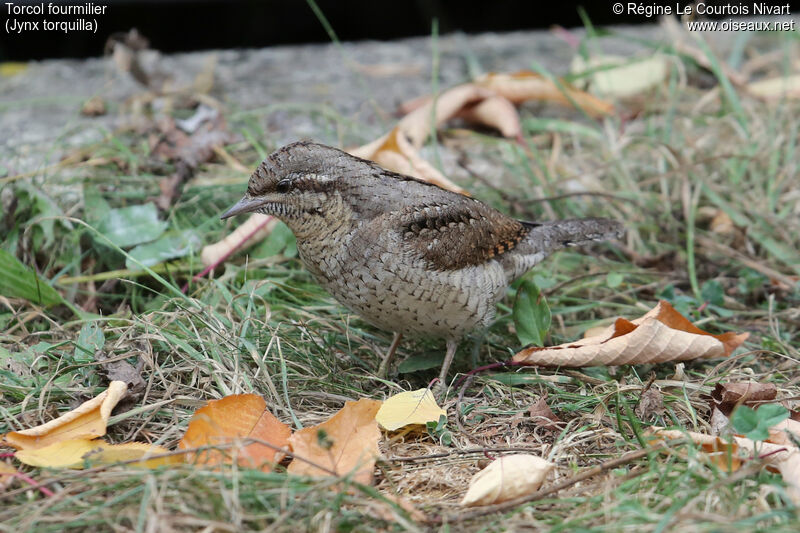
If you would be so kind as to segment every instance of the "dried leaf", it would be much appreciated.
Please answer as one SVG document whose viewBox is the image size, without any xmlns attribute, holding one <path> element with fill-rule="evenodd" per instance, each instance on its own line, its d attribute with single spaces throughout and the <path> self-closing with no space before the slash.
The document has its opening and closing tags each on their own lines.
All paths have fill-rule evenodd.
<svg viewBox="0 0 800 533">
<path fill-rule="evenodd" d="M 495 95 L 491 91 L 473 84 L 462 84 L 444 91 L 435 101 L 428 96 L 424 104 L 419 106 L 400 120 L 395 128 L 405 134 L 414 148 L 418 149 L 423 145 L 429 134 L 445 122 L 455 116 L 468 105 L 478 103 Z M 430 123 L 433 118 L 433 125 Z"/>
<path fill-rule="evenodd" d="M 271 216 L 255 213 L 248 218 L 244 223 L 236 227 L 232 233 L 216 243 L 203 247 L 201 254 L 201 260 L 205 266 L 209 266 L 219 263 L 239 248 L 246 247 L 254 243 L 263 239 L 272 232 L 273 228 L 278 224 L 278 220 Z"/>
<path fill-rule="evenodd" d="M 192 177 L 200 165 L 211 160 L 215 154 L 215 149 L 234 140 L 234 136 L 228 131 L 224 116 L 217 110 L 206 106 L 199 106 L 194 116 L 181 122 L 187 129 L 191 129 L 192 133 L 188 135 L 170 118 L 161 119 L 158 124 L 160 135 L 153 138 L 151 149 L 152 154 L 174 164 L 176 168 L 176 172 L 162 179 L 159 184 L 162 193 L 155 201 L 160 208 L 165 209 L 179 196 L 182 185 Z"/>
<path fill-rule="evenodd" d="M 731 470 L 735 470 L 742 460 L 747 460 L 757 454 L 763 463 L 778 469 L 788 486 L 787 492 L 795 504 L 800 504 L 800 449 L 789 443 L 782 443 L 778 444 L 768 441 L 756 443 L 750 439 L 736 436 L 732 437 L 733 446 L 729 447 L 727 443 L 718 437 L 699 433 L 676 430 L 667 430 L 655 427 L 651 431 L 658 437 L 668 440 L 679 439 L 687 437 L 707 450 L 718 451 L 720 455 L 731 456 L 736 453 L 737 461 L 730 460 L 725 457 L 723 465 L 729 465 Z"/>
<path fill-rule="evenodd" d="M 784 99 L 795 99 L 800 98 L 800 74 L 796 74 L 791 76 L 780 77 L 761 80 L 747 84 L 747 89 L 750 94 L 761 99 L 771 101 Z"/>
<path fill-rule="evenodd" d="M 471 478 L 469 489 L 460 503 L 464 506 L 474 506 L 489 505 L 513 499 L 523 495 L 532 493 L 539 489 L 548 473 L 554 468 L 553 464 L 537 456 L 526 454 L 501 456 Z"/>
<path fill-rule="evenodd" d="M 446 416 L 446 411 L 439 407 L 430 389 L 425 388 L 414 391 L 408 391 L 397 394 L 385 400 L 375 416 L 375 420 L 385 429 L 389 431 L 394 431 L 409 425 L 424 425 L 430 422 L 437 422 L 441 416 Z"/>
<path fill-rule="evenodd" d="M 350 151 L 349 153 L 354 156 L 372 160 L 390 170 L 426 181 L 448 190 L 462 194 L 468 195 L 467 191 L 451 181 L 418 154 L 403 132 L 399 124 L 390 132 L 376 141 Z"/>
<path fill-rule="evenodd" d="M 565 426 L 564 422 L 555 415 L 547 403 L 547 395 L 543 396 L 529 408 L 529 415 L 536 425 L 552 431 L 559 430 Z"/>
<path fill-rule="evenodd" d="M 726 416 L 729 416 L 737 405 L 746 405 L 751 406 L 774 400 L 777 396 L 777 389 L 775 385 L 770 383 L 760 383 L 754 382 L 740 383 L 718 383 L 715 387 L 711 394 L 712 405 Z"/>
<path fill-rule="evenodd" d="M 99 351 L 95 353 L 95 359 L 99 362 L 102 369 L 107 377 L 110 381 L 120 381 L 126 383 L 128 394 L 136 395 L 144 391 L 146 384 L 145 380 L 141 376 L 140 371 L 124 359 L 120 359 L 119 356 L 111 357 L 103 351 Z"/>
<path fill-rule="evenodd" d="M 635 414 L 642 420 L 646 420 L 654 416 L 661 416 L 665 413 L 663 402 L 663 396 L 657 385 L 652 385 L 643 393 L 638 404 L 635 409 Z"/>
<path fill-rule="evenodd" d="M 110 414 L 116 404 L 126 395 L 127 385 L 121 381 L 112 381 L 107 390 L 73 410 L 45 424 L 25 430 L 6 433 L 4 442 L 20 450 L 37 450 L 65 440 L 82 439 L 91 439 L 104 435 Z"/>
<path fill-rule="evenodd" d="M 95 95 L 82 104 L 81 111 L 82 115 L 91 117 L 105 115 L 107 111 L 105 101 L 99 96 Z"/>
<path fill-rule="evenodd" d="M 669 65 L 665 56 L 657 55 L 638 60 L 621 56 L 609 55 L 593 56 L 586 60 L 581 55 L 576 55 L 572 61 L 571 70 L 573 74 L 584 74 L 587 87 L 591 93 L 601 97 L 624 98 L 632 97 L 645 92 L 661 84 L 666 78 L 669 72 Z"/>
<path fill-rule="evenodd" d="M 343 408 L 324 423 L 297 431 L 288 439 L 295 457 L 288 467 L 289 472 L 297 475 L 320 476 L 330 476 L 329 472 L 300 459 L 305 459 L 324 467 L 340 476 L 351 474 L 354 481 L 367 485 L 371 484 L 375 461 L 379 454 L 378 444 L 380 433 L 375 417 L 383 402 L 367 399 L 362 399 L 356 402 L 347 402 Z"/>
<path fill-rule="evenodd" d="M 0 492 L 6 490 L 14 481 L 18 472 L 16 468 L 6 461 L 0 461 Z"/>
<path fill-rule="evenodd" d="M 254 394 L 230 395 L 219 400 L 209 401 L 207 405 L 197 410 L 191 420 L 185 434 L 178 445 L 179 450 L 207 446 L 219 446 L 221 449 L 211 449 L 199 451 L 187 457 L 187 461 L 207 465 L 231 464 L 233 456 L 237 458 L 237 464 L 246 468 L 256 468 L 267 472 L 284 456 L 274 448 L 286 448 L 291 430 L 287 425 L 282 423 L 269 412 L 263 398 Z M 271 443 L 271 447 L 257 442 L 245 444 L 240 441 L 245 438 L 252 438 Z"/>
<path fill-rule="evenodd" d="M 573 87 L 565 81 L 559 80 L 561 87 L 549 79 L 537 73 L 529 71 L 520 71 L 513 74 L 505 74 L 491 73 L 483 76 L 474 82 L 478 86 L 486 88 L 516 104 L 529 100 L 539 100 L 555 102 L 563 105 L 572 106 L 573 102 L 591 116 L 599 117 L 611 114 L 614 110 L 613 104 Z"/>
<path fill-rule="evenodd" d="M 145 443 L 135 442 L 120 444 L 110 444 L 100 439 L 73 439 L 55 442 L 42 448 L 19 450 L 14 456 L 23 463 L 35 467 L 82 469 L 87 465 L 107 464 L 138 459 L 144 459 L 131 465 L 149 468 L 156 468 L 163 465 L 178 463 L 184 460 L 179 456 L 171 456 L 153 459 L 147 459 L 147 457 L 170 452 L 166 448 Z"/>
<path fill-rule="evenodd" d="M 513 138 L 522 135 L 522 130 L 519 115 L 513 103 L 504 97 L 498 96 L 490 96 L 479 102 L 466 106 L 459 111 L 456 116 L 472 123 L 486 126 L 498 130 L 505 138 Z"/>
<path fill-rule="evenodd" d="M 642 317 L 632 321 L 620 318 L 602 334 L 549 348 L 526 348 L 515 355 L 513 361 L 531 365 L 576 367 L 606 365 L 646 364 L 728 356 L 749 337 L 748 333 L 737 334 L 732 332 L 716 335 L 701 330 L 680 314 L 668 302 L 661 300 L 658 305 Z"/>
</svg>

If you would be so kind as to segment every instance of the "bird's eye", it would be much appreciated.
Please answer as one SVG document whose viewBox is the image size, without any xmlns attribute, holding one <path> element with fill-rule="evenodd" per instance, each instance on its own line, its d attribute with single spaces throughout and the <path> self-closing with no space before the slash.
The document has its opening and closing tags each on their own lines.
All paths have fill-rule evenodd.
<svg viewBox="0 0 800 533">
<path fill-rule="evenodd" d="M 279 193 L 286 193 L 288 192 L 290 188 L 291 180 L 289 179 L 285 179 L 281 180 L 277 183 L 276 188 Z"/>
</svg>

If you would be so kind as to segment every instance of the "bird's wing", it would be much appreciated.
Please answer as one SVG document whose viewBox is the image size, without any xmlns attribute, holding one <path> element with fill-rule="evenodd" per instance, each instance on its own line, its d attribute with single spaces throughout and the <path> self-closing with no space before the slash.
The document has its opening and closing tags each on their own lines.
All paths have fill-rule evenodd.
<svg viewBox="0 0 800 533">
<path fill-rule="evenodd" d="M 428 261 L 435 270 L 453 270 L 479 264 L 512 250 L 530 231 L 529 226 L 507 216 L 476 200 L 465 198 L 463 202 L 446 204 L 434 202 L 407 207 L 394 214 L 394 226 L 400 234 L 400 239 L 408 249 Z"/>
</svg>

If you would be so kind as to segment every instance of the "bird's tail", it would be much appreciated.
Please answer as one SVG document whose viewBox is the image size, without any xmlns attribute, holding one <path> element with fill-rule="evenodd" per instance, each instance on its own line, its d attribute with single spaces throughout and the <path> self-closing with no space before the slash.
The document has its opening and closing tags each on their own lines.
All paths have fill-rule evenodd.
<svg viewBox="0 0 800 533">
<path fill-rule="evenodd" d="M 585 218 L 581 219 L 570 219 L 536 223 L 522 222 L 531 230 L 524 241 L 537 247 L 539 251 L 551 252 L 566 246 L 578 246 L 594 242 L 617 239 L 621 238 L 625 233 L 624 227 L 619 221 L 603 218 Z"/>
<path fill-rule="evenodd" d="M 530 268 L 558 249 L 570 246 L 578 246 L 601 241 L 618 239 L 625 235 L 625 228 L 619 221 L 603 218 L 584 218 L 532 223 L 528 222 L 522 222 L 530 231 L 517 246 L 513 265 L 509 265 L 511 269 L 511 280 L 525 273 Z"/>
</svg>

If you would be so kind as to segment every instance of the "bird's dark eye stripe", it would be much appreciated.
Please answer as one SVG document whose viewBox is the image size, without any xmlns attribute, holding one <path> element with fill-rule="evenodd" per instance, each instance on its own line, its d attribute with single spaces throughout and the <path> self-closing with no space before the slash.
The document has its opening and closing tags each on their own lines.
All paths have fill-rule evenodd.
<svg viewBox="0 0 800 533">
<path fill-rule="evenodd" d="M 289 179 L 285 179 L 281 180 L 277 183 L 276 188 L 279 193 L 284 193 L 289 191 L 291 184 L 291 180 Z"/>
</svg>

